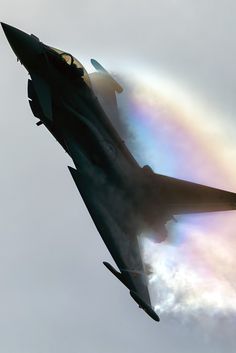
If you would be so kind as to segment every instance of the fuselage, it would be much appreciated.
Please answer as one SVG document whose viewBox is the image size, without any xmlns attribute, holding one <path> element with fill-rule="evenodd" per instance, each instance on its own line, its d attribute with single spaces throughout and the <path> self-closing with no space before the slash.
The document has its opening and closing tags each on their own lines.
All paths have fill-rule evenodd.
<svg viewBox="0 0 236 353">
<path fill-rule="evenodd" d="M 152 182 L 150 178 L 150 170 L 146 168 L 141 168 L 130 152 L 112 124 L 112 116 L 108 117 L 102 108 L 92 88 L 89 76 L 83 66 L 71 55 L 60 50 L 44 45 L 35 36 L 31 36 L 8 25 L 4 26 L 8 39 L 16 55 L 29 73 L 31 77 L 28 88 L 29 103 L 35 116 L 41 120 L 37 124 L 43 123 L 71 157 L 76 167 L 80 173 L 87 174 L 95 184 L 102 185 L 103 189 L 100 197 L 105 199 L 117 221 L 126 219 L 127 226 L 141 230 L 147 227 L 155 227 L 166 222 L 166 217 L 163 204 L 158 207 L 158 189 L 152 190 Z"/>
<path fill-rule="evenodd" d="M 62 61 L 59 55 L 49 47 L 43 46 L 43 51 L 37 66 L 34 67 L 33 81 L 36 74 L 44 80 L 49 85 L 52 104 L 52 119 L 48 119 L 41 111 L 39 118 L 73 159 L 75 165 L 78 170 L 84 173 L 90 173 L 90 168 L 85 169 L 88 163 L 92 163 L 96 171 L 95 179 L 103 178 L 103 191 L 101 197 L 106 198 L 106 204 L 110 200 L 113 213 L 113 217 L 117 218 L 117 221 L 127 219 L 128 226 L 140 228 L 140 224 L 145 222 L 141 217 L 141 209 L 144 205 L 144 201 L 142 198 L 142 190 L 144 190 L 145 177 L 145 173 L 134 158 L 113 126 L 111 121 L 112 117 L 107 116 L 94 93 L 86 71 L 82 68 L 83 71 Z M 73 149 L 68 148 L 68 138 L 73 145 Z M 107 192 L 103 193 L 105 187 Z M 116 204 L 119 211 L 116 208 Z"/>
</svg>

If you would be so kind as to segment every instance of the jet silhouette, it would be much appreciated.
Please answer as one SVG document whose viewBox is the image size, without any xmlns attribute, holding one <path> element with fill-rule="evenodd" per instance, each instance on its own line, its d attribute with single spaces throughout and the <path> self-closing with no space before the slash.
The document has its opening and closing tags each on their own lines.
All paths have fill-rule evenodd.
<svg viewBox="0 0 236 353">
<path fill-rule="evenodd" d="M 236 194 L 202 185 L 161 175 L 155 174 L 149 166 L 140 166 L 130 152 L 114 126 L 118 118 L 116 94 L 122 92 L 122 88 L 110 74 L 95 60 L 91 60 L 92 64 L 97 71 L 89 75 L 81 63 L 70 54 L 44 44 L 35 36 L 26 33 L 6 24 L 2 23 L 3 30 L 16 56 L 30 74 L 31 79 L 28 80 L 28 96 L 30 106 L 35 117 L 39 119 L 37 125 L 43 125 L 47 128 L 73 160 L 75 168 L 69 167 L 70 172 L 89 212 L 104 242 L 118 267 L 119 271 L 107 262 L 103 263 L 128 289 L 132 297 L 138 304 L 154 320 L 159 321 L 159 317 L 152 307 L 148 291 L 147 274 L 141 257 L 139 243 L 139 236 L 145 232 L 155 233 L 157 242 L 164 240 L 167 235 L 165 224 L 177 214 L 223 211 L 236 209 Z"/>
</svg>

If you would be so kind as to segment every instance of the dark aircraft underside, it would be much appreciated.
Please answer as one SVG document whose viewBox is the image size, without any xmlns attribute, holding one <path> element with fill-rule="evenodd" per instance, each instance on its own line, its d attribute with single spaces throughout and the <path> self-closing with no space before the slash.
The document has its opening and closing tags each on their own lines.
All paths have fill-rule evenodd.
<svg viewBox="0 0 236 353">
<path fill-rule="evenodd" d="M 38 119 L 37 126 L 42 125 L 46 127 L 69 155 L 74 163 L 74 167 L 69 167 L 70 172 L 96 227 L 119 269 L 119 272 L 111 264 L 103 262 L 107 269 L 127 287 L 132 297 L 154 320 L 160 321 L 152 306 L 149 295 L 147 275 L 141 257 L 138 237 L 145 232 L 156 233 L 156 241 L 164 241 L 167 235 L 165 226 L 167 222 L 173 219 L 175 215 L 191 213 L 224 211 L 236 209 L 236 194 L 202 185 L 157 174 L 152 171 L 149 166 L 140 167 L 126 146 L 117 130 L 120 125 L 120 120 L 116 98 L 116 94 L 121 93 L 123 89 L 109 73 L 95 60 L 90 61 L 97 72 L 88 74 L 82 64 L 70 54 L 43 44 L 36 36 L 31 36 L 8 25 L 2 24 L 3 29 L 14 52 L 30 74 L 31 78 L 28 83 L 28 94 L 30 106 L 34 115 Z"/>
</svg>

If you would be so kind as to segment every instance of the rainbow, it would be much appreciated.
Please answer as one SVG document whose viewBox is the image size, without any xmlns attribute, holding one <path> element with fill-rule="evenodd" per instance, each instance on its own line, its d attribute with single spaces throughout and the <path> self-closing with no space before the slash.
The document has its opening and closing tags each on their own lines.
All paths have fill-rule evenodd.
<svg viewBox="0 0 236 353">
<path fill-rule="evenodd" d="M 132 82 L 127 82 L 128 88 L 125 101 L 121 102 L 123 114 L 131 136 L 128 142 L 129 147 L 141 165 L 148 164 L 153 168 L 155 172 L 236 192 L 236 142 L 229 138 L 229 131 L 236 130 L 236 124 L 227 117 L 227 126 L 224 113 L 215 111 L 206 102 L 183 88 L 183 83 L 176 84 L 165 75 L 151 75 L 146 73 L 143 77 L 132 73 Z M 143 259 L 152 267 L 152 274 L 150 278 L 150 290 L 153 304 L 158 312 L 199 317 L 199 313 L 212 317 L 219 316 L 236 317 L 236 212 L 195 215 L 181 217 L 178 223 L 169 225 L 169 239 L 161 244 L 155 244 L 149 240 L 144 241 Z"/>
</svg>

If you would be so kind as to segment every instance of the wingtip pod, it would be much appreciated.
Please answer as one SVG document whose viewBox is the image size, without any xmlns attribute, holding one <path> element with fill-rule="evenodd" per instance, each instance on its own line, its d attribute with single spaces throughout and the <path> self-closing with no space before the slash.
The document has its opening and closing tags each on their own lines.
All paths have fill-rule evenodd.
<svg viewBox="0 0 236 353">
<path fill-rule="evenodd" d="M 141 308 L 154 320 L 158 322 L 161 320 L 154 310 L 139 297 L 136 292 L 132 291 L 130 291 L 130 294 L 132 298 L 136 301 L 140 308 Z"/>
<path fill-rule="evenodd" d="M 94 59 L 91 59 L 91 63 L 93 66 L 97 71 L 102 73 L 106 75 L 106 76 L 110 81 L 114 89 L 117 93 L 121 93 L 123 90 L 123 89 L 120 85 L 112 76 L 99 62 Z"/>
<path fill-rule="evenodd" d="M 146 303 L 140 297 L 136 292 L 131 290 L 130 293 L 131 296 L 136 302 L 139 306 L 141 308 L 154 320 L 158 322 L 160 321 L 160 319 L 159 317 L 151 307 Z M 121 273 L 116 270 L 115 270 L 113 266 L 107 262 L 103 262 L 104 266 L 116 277 L 129 289 L 130 289 L 128 285 L 123 278 Z"/>
</svg>

